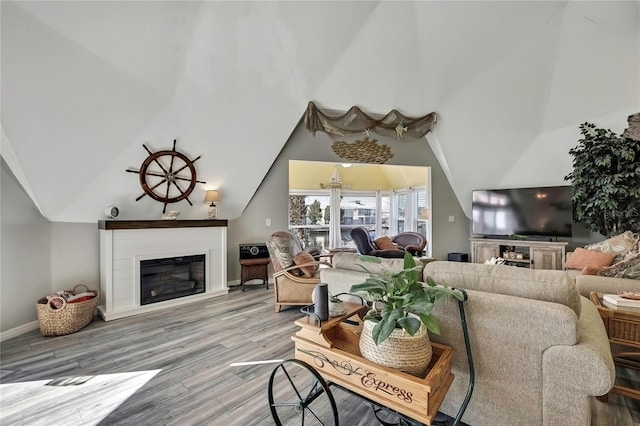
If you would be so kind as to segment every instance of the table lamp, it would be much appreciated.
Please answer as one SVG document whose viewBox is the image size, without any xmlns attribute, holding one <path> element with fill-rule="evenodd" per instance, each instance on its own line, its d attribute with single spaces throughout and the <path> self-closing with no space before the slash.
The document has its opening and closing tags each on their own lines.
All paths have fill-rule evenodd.
<svg viewBox="0 0 640 426">
<path fill-rule="evenodd" d="M 217 190 L 207 190 L 205 194 L 204 203 L 210 203 L 208 214 L 208 219 L 217 219 L 217 209 L 215 203 L 220 200 L 219 194 Z"/>
</svg>

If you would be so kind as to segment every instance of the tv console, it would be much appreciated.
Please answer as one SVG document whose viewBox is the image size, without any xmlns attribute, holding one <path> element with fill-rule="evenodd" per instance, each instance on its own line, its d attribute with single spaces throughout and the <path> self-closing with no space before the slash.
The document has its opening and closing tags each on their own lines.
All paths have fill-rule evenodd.
<svg viewBox="0 0 640 426">
<path fill-rule="evenodd" d="M 552 237 L 538 236 L 512 236 L 490 235 L 486 235 L 479 238 L 486 239 L 499 240 L 522 241 L 547 241 L 551 242 L 553 241 Z"/>
<path fill-rule="evenodd" d="M 500 257 L 504 259 L 508 265 L 538 269 L 562 270 L 564 268 L 565 250 L 567 242 L 559 242 L 532 240 L 508 239 L 509 238 L 498 239 L 479 237 L 475 238 L 470 238 L 471 246 L 472 263 L 483 263 L 493 257 Z"/>
</svg>

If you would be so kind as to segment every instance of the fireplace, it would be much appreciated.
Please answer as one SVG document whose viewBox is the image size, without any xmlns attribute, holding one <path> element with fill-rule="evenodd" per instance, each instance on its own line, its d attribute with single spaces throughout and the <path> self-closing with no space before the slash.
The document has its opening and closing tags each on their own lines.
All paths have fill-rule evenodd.
<svg viewBox="0 0 640 426">
<path fill-rule="evenodd" d="M 99 221 L 100 237 L 100 293 L 101 301 L 98 307 L 99 314 L 106 321 L 170 308 L 228 294 L 226 261 L 227 241 L 227 220 L 169 220 L 139 221 Z M 193 264 L 191 268 L 183 265 L 188 262 Z M 146 283 L 147 278 L 152 279 L 151 284 Z"/>
<path fill-rule="evenodd" d="M 140 260 L 140 305 L 145 305 L 197 294 L 205 293 L 205 254 L 144 260 Z"/>
</svg>

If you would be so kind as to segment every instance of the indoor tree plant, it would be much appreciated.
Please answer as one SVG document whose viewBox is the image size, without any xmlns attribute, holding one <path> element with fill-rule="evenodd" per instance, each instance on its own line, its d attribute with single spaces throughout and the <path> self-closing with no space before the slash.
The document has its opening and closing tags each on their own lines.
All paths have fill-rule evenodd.
<svg viewBox="0 0 640 426">
<path fill-rule="evenodd" d="M 574 217 L 576 221 L 584 224 L 590 231 L 599 233 L 607 237 L 630 230 L 636 232 L 640 229 L 640 216 L 638 212 L 640 205 L 640 141 L 622 137 L 607 129 L 597 128 L 594 124 L 586 122 L 579 126 L 582 137 L 576 146 L 568 151 L 573 158 L 573 171 L 564 178 L 572 184 L 572 201 L 574 205 Z"/>
<path fill-rule="evenodd" d="M 379 272 L 372 272 L 363 265 L 358 265 L 371 275 L 363 283 L 354 285 L 350 288 L 351 293 L 362 294 L 372 307 L 364 317 L 364 324 L 359 343 L 362 356 L 369 360 L 419 376 L 424 372 L 431 358 L 431 345 L 429 341 L 427 330 L 440 335 L 439 325 L 432 312 L 437 301 L 445 297 L 452 296 L 462 300 L 462 293 L 442 285 L 437 285 L 431 277 L 427 277 L 426 284 L 420 281 L 422 269 L 407 252 L 404 257 L 404 269 L 396 273 L 384 268 Z M 381 264 L 381 258 L 372 256 L 361 256 L 361 261 Z"/>
</svg>

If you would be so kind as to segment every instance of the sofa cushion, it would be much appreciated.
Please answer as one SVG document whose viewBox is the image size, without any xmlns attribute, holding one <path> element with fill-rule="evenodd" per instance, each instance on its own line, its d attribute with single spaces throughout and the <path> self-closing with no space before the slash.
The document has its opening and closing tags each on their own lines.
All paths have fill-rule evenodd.
<svg viewBox="0 0 640 426">
<path fill-rule="evenodd" d="M 424 281 L 428 275 L 437 281 L 436 282 L 459 288 L 514 296 L 545 301 L 562 304 L 572 309 L 579 318 L 581 307 L 580 296 L 572 280 L 566 272 L 553 270 L 539 270 L 501 265 L 491 265 L 442 261 L 427 263 L 423 272 Z"/>
<path fill-rule="evenodd" d="M 404 258 L 378 258 L 382 261 L 379 264 L 375 263 L 366 262 L 361 259 L 362 255 L 357 253 L 351 253 L 339 252 L 334 255 L 332 259 L 332 264 L 334 269 L 343 269 L 361 272 L 367 272 L 361 267 L 364 266 L 369 271 L 373 273 L 382 272 L 384 268 L 394 272 L 400 272 L 404 267 Z M 422 262 L 416 261 L 417 266 Z"/>
<path fill-rule="evenodd" d="M 575 249 L 575 250 L 567 260 L 565 264 L 565 268 L 570 269 L 576 269 L 581 270 L 588 266 L 595 267 L 606 267 L 611 265 L 614 259 L 614 255 L 612 254 L 595 250 L 589 250 L 579 247 Z"/>
<path fill-rule="evenodd" d="M 602 293 L 617 293 L 622 291 L 635 292 L 640 292 L 640 280 L 633 279 L 621 278 L 587 275 L 577 275 L 575 278 L 577 289 L 581 295 L 588 298 L 591 291 L 594 291 Z"/>
</svg>

